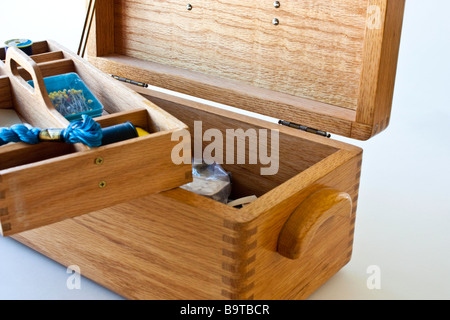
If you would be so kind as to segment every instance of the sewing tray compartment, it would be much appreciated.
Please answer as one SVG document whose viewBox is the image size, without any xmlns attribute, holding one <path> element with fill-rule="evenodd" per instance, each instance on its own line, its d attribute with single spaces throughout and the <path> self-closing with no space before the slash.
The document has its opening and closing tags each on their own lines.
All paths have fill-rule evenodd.
<svg viewBox="0 0 450 320">
<path fill-rule="evenodd" d="M 56 110 L 49 97 L 44 79 L 51 79 L 60 75 L 81 78 L 106 109 L 94 118 L 103 129 L 128 122 L 146 131 L 147 135 L 94 148 L 78 143 L 74 144 L 54 142 L 44 142 L 32 145 L 21 142 L 0 146 L 0 215 L 2 235 L 8 236 L 39 227 L 146 195 L 182 185 L 192 180 L 190 165 L 172 165 L 170 149 L 172 134 L 186 129 L 185 125 L 150 102 L 99 71 L 89 64 L 58 44 L 50 41 L 33 43 L 34 55 L 28 56 L 16 48 L 0 49 L 4 62 L 0 62 L 0 108 L 15 110 L 23 122 L 42 129 L 66 128 L 70 122 Z"/>
</svg>

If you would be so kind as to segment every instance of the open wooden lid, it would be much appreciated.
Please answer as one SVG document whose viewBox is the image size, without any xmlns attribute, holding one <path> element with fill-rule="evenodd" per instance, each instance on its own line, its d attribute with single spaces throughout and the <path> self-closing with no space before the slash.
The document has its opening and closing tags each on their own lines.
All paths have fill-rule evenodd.
<svg viewBox="0 0 450 320">
<path fill-rule="evenodd" d="M 191 4 L 174 1 L 132 0 L 97 0 L 95 23 L 91 31 L 88 49 L 89 60 L 105 72 L 250 111 L 355 139 L 365 140 L 384 130 L 389 124 L 405 0 L 284 0 L 222 1 L 192 0 Z"/>
</svg>

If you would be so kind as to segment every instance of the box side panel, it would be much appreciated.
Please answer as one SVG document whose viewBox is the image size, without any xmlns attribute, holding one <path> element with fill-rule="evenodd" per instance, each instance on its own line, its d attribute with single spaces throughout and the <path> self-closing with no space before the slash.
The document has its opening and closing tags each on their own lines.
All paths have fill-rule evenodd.
<svg viewBox="0 0 450 320">
<path fill-rule="evenodd" d="M 269 208 L 266 213 L 260 215 L 253 223 L 258 226 L 256 238 L 257 246 L 255 263 L 253 264 L 254 272 L 252 293 L 255 299 L 305 299 L 350 261 L 352 252 L 354 227 L 356 214 L 362 158 L 362 154 L 356 154 L 332 171 L 310 184 L 308 188 L 302 189 L 294 196 Z M 279 236 L 284 224 L 296 207 L 312 193 L 323 188 L 331 188 L 348 194 L 352 201 L 351 215 L 346 219 L 330 219 L 323 223 L 317 231 L 313 240 L 306 251 L 297 260 L 291 260 L 280 255 L 277 251 Z M 273 217 L 282 217 L 277 220 Z"/>
<path fill-rule="evenodd" d="M 167 193 L 149 196 L 132 202 L 127 203 L 17 235 L 15 238 L 47 256 L 66 266 L 77 265 L 83 275 L 129 299 L 162 299 L 166 300 L 205 299 L 226 299 L 222 292 L 231 292 L 229 288 L 237 285 L 229 282 L 229 274 L 235 272 L 236 261 L 244 259 L 235 248 L 236 231 L 225 226 L 223 218 L 208 211 L 199 209 L 197 205 L 214 209 L 215 202 L 199 196 L 195 197 L 200 202 L 196 205 L 184 204 L 177 200 L 190 195 L 187 191 L 176 189 Z"/>
<path fill-rule="evenodd" d="M 304 188 L 298 180 L 305 180 L 305 175 L 300 175 L 269 193 L 267 197 L 252 205 L 255 211 L 263 213 L 256 216 L 249 210 L 240 215 L 236 211 L 214 201 L 190 193 L 179 188 L 159 194 L 146 197 L 110 208 L 17 235 L 16 239 L 66 266 L 75 265 L 80 266 L 81 274 L 127 298 L 134 299 L 258 299 L 302 299 L 307 297 L 348 262 L 351 255 L 361 160 L 360 154 L 335 169 L 329 169 L 325 163 L 322 170 L 332 172 L 323 176 L 321 172 L 311 174 L 317 178 L 307 183 L 311 188 Z M 277 253 L 277 240 L 284 223 L 297 204 L 306 198 L 311 190 L 325 186 L 348 192 L 353 200 L 352 215 L 348 224 L 327 224 L 322 226 L 306 254 L 299 260 L 290 260 Z M 265 207 L 267 202 L 274 206 L 268 210 L 259 210 L 260 206 Z M 293 185 L 299 186 L 296 190 Z"/>
<path fill-rule="evenodd" d="M 1 218 L 1 223 L 10 225 L 8 230 L 4 230 L 3 235 L 7 236 L 84 214 L 154 193 L 171 189 L 191 181 L 191 168 L 189 164 L 178 165 L 173 163 L 171 157 L 171 150 L 177 144 L 171 140 L 171 133 L 167 132 L 116 143 L 83 153 L 75 153 L 22 166 L 18 166 L 0 171 L 5 188 L 8 205 L 8 215 Z"/>
</svg>

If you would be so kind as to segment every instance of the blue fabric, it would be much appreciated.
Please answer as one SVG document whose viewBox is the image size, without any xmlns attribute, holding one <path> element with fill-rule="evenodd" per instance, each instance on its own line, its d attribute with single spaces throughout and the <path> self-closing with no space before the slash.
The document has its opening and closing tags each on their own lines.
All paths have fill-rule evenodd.
<svg viewBox="0 0 450 320">
<path fill-rule="evenodd" d="M 103 136 L 102 131 L 100 125 L 96 122 L 90 117 L 86 115 L 82 115 L 82 121 L 76 121 L 71 123 L 65 131 L 64 129 L 63 136 L 66 143 L 82 143 L 90 147 L 97 147 L 101 146 Z"/>
<path fill-rule="evenodd" d="M 10 142 L 25 142 L 31 144 L 35 144 L 39 143 L 38 137 L 41 130 L 36 128 L 29 129 L 26 125 L 14 125 L 10 128 L 0 128 L 0 145 L 6 144 Z"/>
<path fill-rule="evenodd" d="M 102 143 L 103 134 L 100 125 L 87 115 L 83 115 L 82 121 L 76 121 L 71 123 L 67 128 L 62 131 L 62 135 L 66 143 L 82 143 L 90 147 L 99 147 Z M 14 125 L 9 128 L 0 128 L 0 146 L 12 142 L 24 142 L 30 144 L 36 144 L 40 142 L 39 135 L 42 129 L 36 128 L 29 128 L 25 125 L 19 124 L 21 125 Z"/>
</svg>

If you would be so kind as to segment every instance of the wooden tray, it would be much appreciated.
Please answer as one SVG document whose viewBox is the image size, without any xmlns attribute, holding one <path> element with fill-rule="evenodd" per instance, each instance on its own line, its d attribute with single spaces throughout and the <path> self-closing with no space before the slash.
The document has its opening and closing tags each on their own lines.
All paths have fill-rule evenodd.
<svg viewBox="0 0 450 320">
<path fill-rule="evenodd" d="M 76 216 L 156 192 L 182 185 L 192 180 L 190 165 L 174 165 L 171 160 L 170 146 L 176 143 L 171 141 L 172 133 L 185 130 L 186 126 L 175 118 L 140 96 L 97 70 L 62 47 L 52 42 L 41 42 L 34 45 L 35 55 L 29 57 L 16 48 L 9 48 L 6 57 L 6 65 L 1 62 L 0 68 L 5 75 L 0 76 L 0 107 L 6 109 L 11 108 L 17 111 L 25 123 L 41 128 L 65 128 L 69 123 L 53 106 L 49 98 L 42 78 L 75 71 L 105 107 L 108 114 L 95 119 L 103 128 L 129 121 L 151 133 L 150 135 L 97 148 L 90 148 L 82 144 L 44 143 L 29 145 L 22 143 L 5 145 L 0 148 L 0 190 L 1 230 L 3 235 L 7 236 Z M 36 91 L 25 81 L 34 80 Z"/>
<path fill-rule="evenodd" d="M 219 109 L 179 96 L 134 86 L 134 90 L 188 126 L 191 137 L 195 137 L 195 121 L 201 121 L 203 130 L 214 129 L 225 137 L 227 130 L 255 130 L 259 140 L 265 130 L 279 132 L 279 170 L 273 175 L 260 175 L 266 165 L 260 161 L 256 164 L 234 162 L 222 165 L 233 177 L 233 198 L 256 194 L 257 200 L 240 210 L 179 188 L 145 196 L 80 216 L 16 235 L 16 239 L 64 265 L 79 265 L 82 274 L 125 297 L 133 299 L 305 299 L 351 260 L 362 160 L 362 149 L 313 134 Z M 97 67 L 107 73 L 252 111 L 316 129 L 359 139 L 367 139 L 385 129 L 389 122 L 404 4 L 403 0 L 328 1 L 324 0 L 280 1 L 280 7 L 271 2 L 203 1 L 188 6 L 174 2 L 99 0 L 88 47 L 89 60 Z M 276 140 L 270 139 L 266 146 L 269 151 Z M 193 138 L 191 149 L 195 152 L 198 142 Z M 237 154 L 237 143 L 228 151 Z M 224 150 L 229 147 L 228 141 L 223 140 Z M 255 151 L 247 146 L 246 155 Z M 202 151 L 210 145 L 203 141 Z"/>
</svg>

